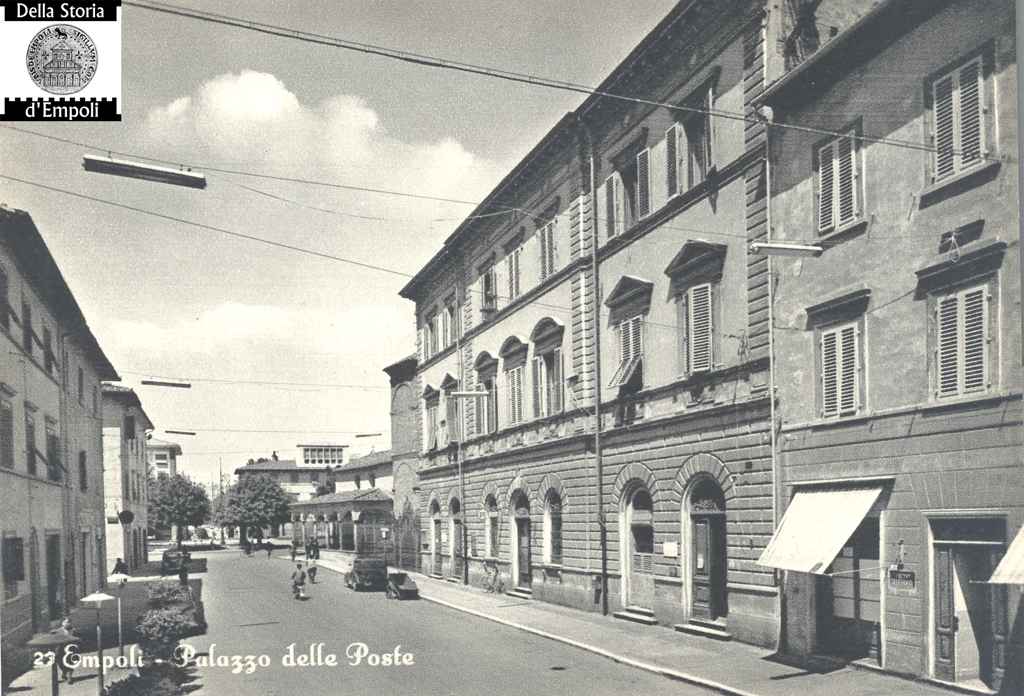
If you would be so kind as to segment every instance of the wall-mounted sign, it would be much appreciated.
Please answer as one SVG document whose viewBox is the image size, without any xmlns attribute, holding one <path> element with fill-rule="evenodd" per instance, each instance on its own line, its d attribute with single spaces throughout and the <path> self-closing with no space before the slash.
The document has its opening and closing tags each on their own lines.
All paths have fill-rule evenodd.
<svg viewBox="0 0 1024 696">
<path fill-rule="evenodd" d="M 890 568 L 888 572 L 888 587 L 893 593 L 904 594 L 912 594 L 916 593 L 916 574 L 914 571 L 902 570 Z"/>
</svg>

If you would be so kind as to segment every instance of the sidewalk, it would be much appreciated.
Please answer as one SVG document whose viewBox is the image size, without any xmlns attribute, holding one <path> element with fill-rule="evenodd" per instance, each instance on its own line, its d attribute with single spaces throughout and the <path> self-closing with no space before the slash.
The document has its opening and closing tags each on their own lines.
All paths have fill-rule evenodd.
<svg viewBox="0 0 1024 696">
<path fill-rule="evenodd" d="M 942 687 L 875 671 L 847 667 L 822 674 L 768 660 L 775 652 L 735 642 L 725 642 L 683 634 L 664 627 L 648 627 L 622 620 L 534 601 L 487 593 L 481 588 L 465 586 L 414 573 L 409 573 L 419 587 L 421 598 L 605 656 L 618 662 L 654 672 L 679 681 L 706 688 L 711 692 L 739 696 L 779 696 L 835 694 L 846 696 L 881 696 L 898 693 L 902 696 L 940 696 L 951 692 Z M 337 561 L 328 550 L 322 553 L 318 566 L 338 571 Z"/>
<path fill-rule="evenodd" d="M 29 696 L 50 696 L 52 687 L 51 666 L 33 668 L 12 682 L 7 693 Z M 58 693 L 62 696 L 98 696 L 98 669 L 79 667 L 73 671 L 73 683 L 62 682 L 58 683 Z M 104 687 L 133 675 L 138 673 L 135 667 L 115 668 L 104 670 Z M 116 646 L 104 650 L 104 658 L 118 658 L 120 650 Z M 139 654 L 138 647 L 125 645 L 124 652 L 126 660 L 132 654 L 131 649 L 135 647 L 135 656 Z M 93 652 L 84 654 L 95 657 L 97 653 Z M 58 678 L 60 673 L 58 668 Z"/>
</svg>

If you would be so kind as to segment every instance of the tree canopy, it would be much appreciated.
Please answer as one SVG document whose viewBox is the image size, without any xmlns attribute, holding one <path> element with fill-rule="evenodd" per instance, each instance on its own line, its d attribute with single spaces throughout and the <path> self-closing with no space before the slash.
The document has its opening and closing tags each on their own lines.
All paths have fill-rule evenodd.
<svg viewBox="0 0 1024 696">
<path fill-rule="evenodd" d="M 159 525 L 197 526 L 203 524 L 210 518 L 210 502 L 205 489 L 185 476 L 179 474 L 172 477 L 161 477 L 151 481 L 148 504 L 148 513 L 150 521 Z"/>
<path fill-rule="evenodd" d="M 271 525 L 285 523 L 288 519 L 288 507 L 291 499 L 282 487 L 276 481 L 264 474 L 242 476 L 240 480 L 225 491 L 224 498 L 218 505 L 218 524 L 239 526 L 244 536 L 247 527 L 263 528 Z"/>
<path fill-rule="evenodd" d="M 318 483 L 315 490 L 314 497 L 330 494 L 336 492 L 336 482 L 333 470 L 330 465 L 327 465 L 325 475 L 322 481 Z"/>
</svg>

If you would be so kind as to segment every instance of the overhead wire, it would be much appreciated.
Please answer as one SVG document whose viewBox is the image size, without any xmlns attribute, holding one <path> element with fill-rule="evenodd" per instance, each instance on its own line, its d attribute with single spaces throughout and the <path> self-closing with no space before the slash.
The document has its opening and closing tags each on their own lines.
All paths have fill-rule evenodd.
<svg viewBox="0 0 1024 696">
<path fill-rule="evenodd" d="M 155 1 L 123 0 L 123 4 L 198 20 L 221 24 L 256 32 L 363 53 L 428 67 L 451 70 L 508 81 L 635 103 L 647 106 L 668 108 L 674 111 L 706 115 L 749 123 L 766 123 L 765 119 L 755 112 L 751 115 L 743 113 L 676 103 L 665 102 L 596 89 L 575 83 L 404 51 L 377 45 L 357 42 L 274 25 Z M 860 141 L 935 153 L 939 148 L 928 144 L 889 138 L 875 137 L 861 134 L 856 137 Z M 769 123 L 772 128 L 780 128 L 833 137 L 845 137 L 848 133 L 792 124 Z M 987 160 L 1013 162 L 1012 156 L 992 157 L 981 153 L 980 158 Z M 953 155 L 962 153 L 954 150 Z"/>
</svg>

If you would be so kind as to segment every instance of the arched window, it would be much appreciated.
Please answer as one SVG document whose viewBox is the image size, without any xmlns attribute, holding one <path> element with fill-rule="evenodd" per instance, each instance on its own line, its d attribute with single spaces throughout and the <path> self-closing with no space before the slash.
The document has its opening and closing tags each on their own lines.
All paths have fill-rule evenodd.
<svg viewBox="0 0 1024 696">
<path fill-rule="evenodd" d="M 550 490 L 545 499 L 544 520 L 544 545 L 545 561 L 550 564 L 561 565 L 563 557 L 562 532 L 562 499 L 557 491 Z"/>
<path fill-rule="evenodd" d="M 486 529 L 486 556 L 490 558 L 498 558 L 499 538 L 498 532 L 499 528 L 498 507 L 496 501 L 495 496 L 492 494 L 487 496 L 485 503 L 486 511 L 485 523 Z"/>
</svg>

